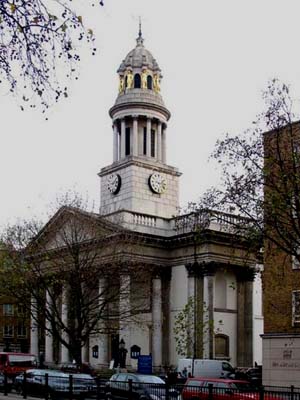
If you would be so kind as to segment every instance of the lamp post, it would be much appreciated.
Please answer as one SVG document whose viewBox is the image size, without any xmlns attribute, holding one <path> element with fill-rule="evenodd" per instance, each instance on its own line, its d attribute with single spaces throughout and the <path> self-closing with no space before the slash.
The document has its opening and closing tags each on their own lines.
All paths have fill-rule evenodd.
<svg viewBox="0 0 300 400">
<path fill-rule="evenodd" d="M 126 356 L 128 351 L 127 350 L 125 347 L 125 342 L 123 338 L 122 338 L 119 343 L 119 364 L 120 368 L 125 368 L 126 366 Z"/>
</svg>

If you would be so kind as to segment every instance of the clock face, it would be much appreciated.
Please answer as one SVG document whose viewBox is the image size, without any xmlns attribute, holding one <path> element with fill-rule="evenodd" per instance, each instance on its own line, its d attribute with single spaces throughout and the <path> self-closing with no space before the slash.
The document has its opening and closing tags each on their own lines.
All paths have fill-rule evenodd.
<svg viewBox="0 0 300 400">
<path fill-rule="evenodd" d="M 107 182 L 107 187 L 110 193 L 115 194 L 117 194 L 119 191 L 121 187 L 121 179 L 120 175 L 116 174 L 112 174 L 108 177 Z"/>
<path fill-rule="evenodd" d="M 149 185 L 152 191 L 156 193 L 161 194 L 165 192 L 167 188 L 167 185 L 166 180 L 163 176 L 158 173 L 153 173 L 149 178 Z"/>
</svg>

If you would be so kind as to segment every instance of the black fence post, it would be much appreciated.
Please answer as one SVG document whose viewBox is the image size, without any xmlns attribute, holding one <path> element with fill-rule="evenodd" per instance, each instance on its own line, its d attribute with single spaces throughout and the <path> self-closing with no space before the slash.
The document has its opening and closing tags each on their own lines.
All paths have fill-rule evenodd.
<svg viewBox="0 0 300 400">
<path fill-rule="evenodd" d="M 96 384 L 96 399 L 99 400 L 100 400 L 100 379 L 97 375 L 95 378 Z"/>
<path fill-rule="evenodd" d="M 26 399 L 27 397 L 27 375 L 25 370 L 23 377 L 23 398 Z"/>
<path fill-rule="evenodd" d="M 264 391 L 264 386 L 261 386 L 259 390 L 259 400 L 264 400 L 264 395 L 265 389 Z"/>
<path fill-rule="evenodd" d="M 7 374 L 8 373 L 4 372 L 4 396 L 7 396 L 8 394 L 8 385 Z"/>
<path fill-rule="evenodd" d="M 49 376 L 47 372 L 45 375 L 45 400 L 48 400 L 49 394 Z"/>
<path fill-rule="evenodd" d="M 128 382 L 129 387 L 128 394 L 128 400 L 132 400 L 132 381 L 133 383 L 132 379 L 129 379 Z"/>
<path fill-rule="evenodd" d="M 73 398 L 73 375 L 70 374 L 69 377 L 69 399 L 72 400 Z"/>
<path fill-rule="evenodd" d="M 213 400 L 213 384 L 208 384 L 208 400 Z"/>
<path fill-rule="evenodd" d="M 294 400 L 294 385 L 291 385 L 291 395 L 290 400 Z"/>
<path fill-rule="evenodd" d="M 169 392 L 170 384 L 168 379 L 167 378 L 165 385 L 165 400 L 169 400 Z"/>
</svg>

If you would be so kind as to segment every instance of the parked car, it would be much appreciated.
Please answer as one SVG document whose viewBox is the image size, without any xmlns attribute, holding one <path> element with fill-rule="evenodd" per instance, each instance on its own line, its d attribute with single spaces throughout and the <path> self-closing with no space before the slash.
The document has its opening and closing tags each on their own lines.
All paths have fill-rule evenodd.
<svg viewBox="0 0 300 400">
<path fill-rule="evenodd" d="M 84 373 L 86 374 L 95 375 L 95 370 L 87 363 L 78 364 L 74 363 L 69 363 L 65 364 L 62 364 L 60 368 L 61 371 L 70 374 L 70 373 L 73 374 Z"/>
<path fill-rule="evenodd" d="M 25 388 L 27 394 L 45 396 L 47 390 L 46 383 L 46 373 L 48 376 L 48 391 L 50 398 L 54 399 L 60 396 L 68 396 L 70 392 L 70 375 L 60 371 L 44 369 L 35 369 L 31 370 L 27 370 Z M 86 374 L 77 374 L 72 377 L 72 392 L 75 396 L 79 396 L 81 399 L 87 396 L 95 394 L 97 390 L 97 386 L 93 376 Z M 14 387 L 17 393 L 22 393 L 24 386 L 24 374 L 23 374 L 16 377 L 14 383 Z"/>
<path fill-rule="evenodd" d="M 209 384 L 213 384 L 213 400 L 228 400 L 232 399 L 239 400 L 259 400 L 259 393 L 248 381 L 242 380 L 223 379 L 211 378 L 202 378 L 189 378 L 184 387 L 181 394 L 183 400 L 200 400 L 209 398 Z M 282 394 L 275 393 L 274 395 L 270 394 L 264 394 L 264 400 L 282 400 L 287 398 Z"/>
<path fill-rule="evenodd" d="M 110 400 L 115 399 L 115 400 L 128 399 L 130 387 L 129 384 L 130 379 L 132 382 L 132 388 L 131 399 L 136 400 L 161 400 L 166 398 L 166 384 L 162 379 L 156 376 L 128 373 L 119 373 L 113 375 L 107 383 L 106 392 L 106 400 Z M 177 399 L 179 395 L 178 391 L 174 389 L 169 389 L 169 399 Z"/>
<path fill-rule="evenodd" d="M 183 359 L 179 359 L 178 362 L 177 372 L 184 376 L 219 378 L 235 379 L 235 370 L 229 362 L 223 360 L 203 359 L 196 359 L 187 358 Z"/>
<path fill-rule="evenodd" d="M 246 380 L 250 382 L 253 385 L 259 388 L 262 384 L 262 366 L 254 366 L 256 367 L 246 368 L 236 368 L 235 373 L 235 379 L 242 380 Z"/>
<path fill-rule="evenodd" d="M 1 371 L 0 373 L 0 391 L 3 392 L 4 392 L 5 386 L 5 377 L 3 373 Z M 6 380 L 7 389 L 6 387 L 7 392 L 9 392 L 11 391 L 12 383 L 12 379 L 8 377 L 7 378 L 7 382 Z"/>
</svg>

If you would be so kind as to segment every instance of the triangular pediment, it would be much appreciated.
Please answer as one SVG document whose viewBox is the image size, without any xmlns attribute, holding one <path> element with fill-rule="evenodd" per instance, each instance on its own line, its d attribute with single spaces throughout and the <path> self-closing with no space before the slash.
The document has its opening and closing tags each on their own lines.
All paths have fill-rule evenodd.
<svg viewBox="0 0 300 400">
<path fill-rule="evenodd" d="M 91 241 L 100 240 L 119 233 L 124 232 L 124 228 L 116 224 L 109 221 L 99 214 L 89 212 L 75 208 L 65 206 L 60 208 L 39 232 L 38 234 L 30 244 L 30 247 L 38 247 L 45 250 L 52 250 L 65 247 L 71 244 L 86 244 Z"/>
</svg>

